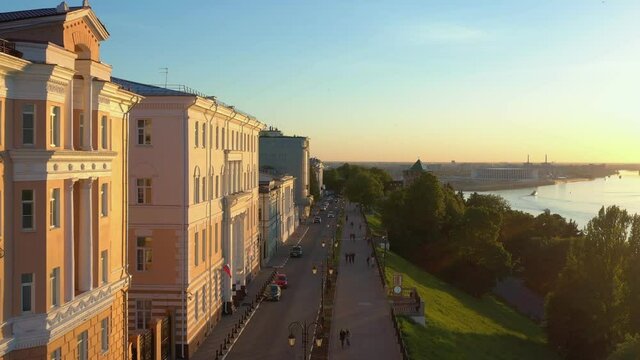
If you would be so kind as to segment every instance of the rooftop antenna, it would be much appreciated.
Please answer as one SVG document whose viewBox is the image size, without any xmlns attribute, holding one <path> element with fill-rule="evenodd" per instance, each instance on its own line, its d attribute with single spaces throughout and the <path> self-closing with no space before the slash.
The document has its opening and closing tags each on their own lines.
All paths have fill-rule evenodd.
<svg viewBox="0 0 640 360">
<path fill-rule="evenodd" d="M 164 67 L 160 68 L 160 73 L 162 73 L 166 76 L 165 77 L 164 87 L 167 88 L 168 75 L 169 69 L 168 71 L 168 67 Z"/>
<path fill-rule="evenodd" d="M 548 158 L 546 153 L 545 155 L 545 164 L 549 163 L 548 162 Z"/>
</svg>

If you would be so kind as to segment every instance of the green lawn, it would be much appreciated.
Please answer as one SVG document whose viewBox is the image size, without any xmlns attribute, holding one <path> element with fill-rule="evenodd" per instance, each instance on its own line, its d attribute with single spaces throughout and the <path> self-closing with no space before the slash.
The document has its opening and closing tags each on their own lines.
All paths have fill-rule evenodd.
<svg viewBox="0 0 640 360">
<path fill-rule="evenodd" d="M 559 359 L 547 346 L 545 335 L 542 329 L 534 323 L 488 295 L 481 299 L 470 296 L 413 265 L 399 256 L 392 253 L 387 253 L 386 265 L 387 269 L 387 281 L 391 281 L 393 272 L 403 273 L 403 287 L 416 287 L 425 302 L 426 327 L 414 323 L 408 319 L 401 318 L 401 326 L 411 359 Z"/>
<path fill-rule="evenodd" d="M 373 236 L 380 236 L 384 235 L 384 230 L 380 216 L 377 214 L 366 214 L 366 219 L 370 229 Z"/>
</svg>

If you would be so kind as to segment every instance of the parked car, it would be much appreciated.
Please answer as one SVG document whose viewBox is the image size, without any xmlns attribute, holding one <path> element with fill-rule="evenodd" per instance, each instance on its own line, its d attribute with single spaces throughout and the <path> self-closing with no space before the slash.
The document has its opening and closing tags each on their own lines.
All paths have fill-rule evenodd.
<svg viewBox="0 0 640 360">
<path fill-rule="evenodd" d="M 281 287 L 282 289 L 286 289 L 288 286 L 288 284 L 287 275 L 282 273 L 277 273 L 275 278 L 274 283 Z"/>
<path fill-rule="evenodd" d="M 319 216 L 315 216 L 313 220 L 313 223 L 321 223 L 321 217 Z"/>
<path fill-rule="evenodd" d="M 293 246 L 290 251 L 290 256 L 293 257 L 301 257 L 302 255 L 302 247 L 298 245 L 294 246 Z"/>
<path fill-rule="evenodd" d="M 334 218 L 335 216 L 333 212 L 329 212 L 327 216 L 329 218 Z"/>
<path fill-rule="evenodd" d="M 274 283 L 272 283 L 267 286 L 265 297 L 266 299 L 272 301 L 279 301 L 281 296 L 281 287 Z"/>
</svg>

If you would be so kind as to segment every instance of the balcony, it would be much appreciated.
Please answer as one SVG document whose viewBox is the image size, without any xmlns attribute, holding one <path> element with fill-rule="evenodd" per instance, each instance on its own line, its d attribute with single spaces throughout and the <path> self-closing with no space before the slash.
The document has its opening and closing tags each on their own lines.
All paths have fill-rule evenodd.
<svg viewBox="0 0 640 360">
<path fill-rule="evenodd" d="M 15 44 L 12 42 L 2 39 L 0 39 L 0 53 L 4 53 L 13 56 L 21 58 L 23 54 L 15 49 Z"/>
<path fill-rule="evenodd" d="M 21 149 L 10 151 L 10 155 L 14 163 L 13 171 L 14 181 L 32 181 L 75 178 L 82 179 L 86 179 L 94 177 L 99 177 L 110 176 L 113 159 L 117 156 L 117 152 L 107 151 L 75 151 L 71 150 L 51 151 L 32 149 Z"/>
</svg>

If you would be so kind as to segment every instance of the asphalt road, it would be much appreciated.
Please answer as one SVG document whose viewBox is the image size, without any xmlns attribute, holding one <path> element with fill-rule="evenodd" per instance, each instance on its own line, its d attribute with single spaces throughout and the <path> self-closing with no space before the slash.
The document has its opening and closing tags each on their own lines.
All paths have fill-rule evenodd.
<svg viewBox="0 0 640 360">
<path fill-rule="evenodd" d="M 337 215 L 336 204 L 332 203 L 327 211 L 318 212 L 322 219 L 322 223 L 310 225 L 309 230 L 301 242 L 303 250 L 303 256 L 299 258 L 290 258 L 279 271 L 288 275 L 288 288 L 282 290 L 282 295 L 279 302 L 263 301 L 226 358 L 227 360 L 258 359 L 270 360 L 303 359 L 303 352 L 301 344 L 302 337 L 300 328 L 295 328 L 294 333 L 297 342 L 293 348 L 288 345 L 289 323 L 296 321 L 310 323 L 314 321 L 320 305 L 321 283 L 321 269 L 320 265 L 325 259 L 330 248 L 335 226 L 335 218 L 330 219 L 326 217 L 330 210 Z M 311 272 L 314 265 L 319 269 L 316 275 Z M 323 239 L 326 243 L 325 249 L 320 245 Z M 311 334 L 309 346 L 311 346 Z"/>
</svg>

